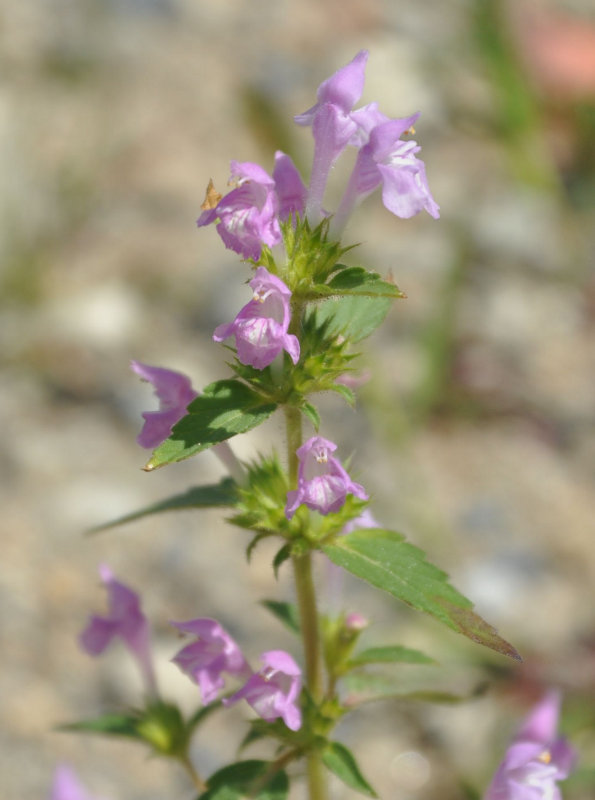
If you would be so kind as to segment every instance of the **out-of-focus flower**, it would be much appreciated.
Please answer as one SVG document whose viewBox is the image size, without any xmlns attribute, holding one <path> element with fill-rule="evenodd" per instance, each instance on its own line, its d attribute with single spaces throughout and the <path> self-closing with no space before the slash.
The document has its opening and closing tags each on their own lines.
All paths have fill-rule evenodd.
<svg viewBox="0 0 595 800">
<path fill-rule="evenodd" d="M 184 374 L 164 368 L 150 366 L 133 360 L 131 364 L 132 370 L 144 380 L 152 384 L 160 406 L 158 411 L 150 411 L 141 413 L 146 422 L 137 438 L 138 445 L 153 450 L 170 436 L 172 428 L 186 413 L 187 405 L 199 395 L 192 387 L 190 379 Z"/>
<path fill-rule="evenodd" d="M 567 777 L 575 762 L 575 753 L 565 739 L 557 735 L 560 700 L 558 692 L 550 692 L 543 699 L 530 713 L 506 753 L 483 800 L 561 800 L 561 794 L 557 782 Z"/>
<path fill-rule="evenodd" d="M 300 347 L 297 337 L 287 333 L 290 320 L 290 302 L 291 292 L 282 280 L 268 272 L 265 267 L 259 267 L 249 285 L 253 290 L 253 299 L 241 309 L 234 321 L 217 327 L 213 335 L 215 341 L 220 342 L 231 336 L 235 337 L 238 359 L 244 364 L 250 365 L 258 369 L 263 369 L 272 363 L 282 350 L 286 350 L 295 364 L 299 361 Z"/>
<path fill-rule="evenodd" d="M 300 462 L 298 474 L 298 488 L 288 492 L 285 513 L 290 520 L 299 506 L 303 503 L 309 508 L 325 515 L 339 510 L 344 504 L 347 494 L 352 494 L 361 499 L 368 500 L 368 495 L 360 484 L 353 481 L 338 460 L 331 455 L 337 448 L 335 444 L 319 436 L 311 438 L 296 451 Z"/>
<path fill-rule="evenodd" d="M 439 218 L 439 207 L 433 199 L 427 181 L 424 162 L 414 155 L 421 149 L 414 140 L 401 140 L 401 136 L 410 131 L 419 114 L 415 114 L 407 118 L 389 120 L 377 125 L 370 130 L 368 142 L 361 147 L 349 182 L 333 220 L 332 228 L 336 233 L 341 231 L 356 204 L 382 185 L 382 200 L 387 209 L 401 218 L 410 218 L 424 209 L 435 218 Z"/>
<path fill-rule="evenodd" d="M 370 510 L 366 508 L 356 517 L 345 524 L 340 533 L 345 534 L 351 533 L 356 530 L 367 528 L 380 528 L 382 527 L 377 521 Z"/>
<path fill-rule="evenodd" d="M 170 622 L 177 630 L 195 635 L 198 639 L 180 650 L 172 660 L 185 673 L 199 685 L 204 705 L 214 701 L 225 684 L 223 673 L 242 679 L 247 678 L 251 671 L 238 645 L 216 620 L 205 618 L 199 618 L 185 622 Z"/>
<path fill-rule="evenodd" d="M 99 569 L 100 576 L 108 592 L 108 612 L 106 616 L 92 615 L 86 627 L 79 637 L 79 644 L 89 655 L 96 656 L 101 655 L 114 638 L 121 638 L 139 665 L 147 692 L 151 695 L 157 695 L 156 681 L 152 662 L 149 623 L 141 609 L 139 595 L 115 578 L 110 569 L 105 565 L 101 565 Z"/>
<path fill-rule="evenodd" d="M 244 686 L 231 697 L 223 701 L 226 706 L 242 699 L 246 700 L 260 717 L 267 721 L 271 722 L 280 717 L 291 730 L 298 730 L 302 723 L 302 717 L 298 702 L 301 689 L 301 670 L 290 655 L 283 650 L 266 651 L 261 656 L 262 669 L 258 672 L 252 675 Z"/>
<path fill-rule="evenodd" d="M 88 793 L 77 777 L 74 771 L 68 765 L 60 765 L 55 769 L 51 792 L 49 796 L 49 800 L 99 800 L 101 799 Z"/>
<path fill-rule="evenodd" d="M 368 50 L 361 50 L 350 63 L 340 69 L 320 85 L 317 91 L 317 103 L 307 111 L 293 118 L 299 125 L 312 126 L 314 141 L 314 154 L 306 212 L 310 220 L 317 224 L 321 215 L 323 197 L 330 169 L 335 161 L 358 130 L 358 125 L 351 117 L 352 108 L 359 99 L 363 91 Z"/>
<path fill-rule="evenodd" d="M 369 620 L 361 614 L 357 612 L 351 612 L 345 618 L 344 624 L 347 631 L 356 633 L 365 629 L 369 624 Z"/>
</svg>

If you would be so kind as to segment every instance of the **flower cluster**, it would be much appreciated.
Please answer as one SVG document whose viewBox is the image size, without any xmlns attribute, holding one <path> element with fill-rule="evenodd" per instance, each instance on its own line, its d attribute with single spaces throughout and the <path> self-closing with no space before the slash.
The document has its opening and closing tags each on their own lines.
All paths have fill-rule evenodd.
<svg viewBox="0 0 595 800">
<path fill-rule="evenodd" d="M 561 795 L 557 783 L 567 777 L 575 761 L 575 755 L 573 750 L 563 737 L 557 735 L 560 700 L 558 693 L 550 691 L 532 711 L 526 719 L 519 732 L 511 744 L 488 789 L 484 800 L 561 800 Z"/>
<path fill-rule="evenodd" d="M 298 125 L 311 126 L 314 140 L 314 153 L 309 186 L 307 190 L 294 164 L 287 155 L 277 151 L 272 178 L 259 164 L 231 161 L 231 177 L 236 187 L 223 197 L 217 195 L 211 204 L 208 194 L 197 224 L 201 227 L 214 222 L 225 246 L 247 258 L 259 260 L 263 245 L 272 247 L 282 242 L 280 223 L 293 214 L 305 215 L 312 224 L 318 224 L 326 214 L 322 206 L 328 177 L 332 166 L 348 145 L 358 149 L 356 162 L 343 197 L 332 221 L 331 232 L 339 234 L 355 206 L 377 188 L 382 186 L 382 199 L 386 208 L 399 217 L 408 218 L 424 210 L 437 219 L 440 209 L 429 191 L 424 164 L 416 155 L 420 148 L 414 140 L 401 140 L 402 135 L 414 133 L 413 126 L 420 114 L 393 119 L 383 114 L 375 102 L 353 110 L 363 92 L 368 51 L 362 50 L 350 62 L 321 84 L 317 92 L 317 104 L 293 118 Z"/>
<path fill-rule="evenodd" d="M 215 701 L 226 684 L 224 675 L 231 676 L 244 684 L 234 695 L 224 700 L 224 705 L 230 705 L 245 698 L 259 716 L 269 722 L 281 717 L 291 730 L 298 730 L 301 725 L 301 711 L 299 705 L 299 697 L 301 690 L 301 670 L 289 654 L 281 650 L 267 651 L 261 655 L 262 668 L 254 673 L 237 644 L 217 621 L 205 617 L 171 624 L 181 632 L 192 634 L 196 639 L 181 649 L 173 658 L 173 662 L 199 686 L 204 705 Z M 101 565 L 100 574 L 108 590 L 109 611 L 106 616 L 93 615 L 79 638 L 82 648 L 92 656 L 101 655 L 115 636 L 121 638 L 141 668 L 146 687 L 152 696 L 157 696 L 157 689 L 151 655 L 149 624 L 141 609 L 140 598 L 136 592 L 116 579 L 107 566 Z M 71 776 L 67 774 L 59 780 L 67 785 Z"/>
<path fill-rule="evenodd" d="M 228 706 L 242 699 L 246 700 L 260 717 L 270 722 L 281 717 L 290 730 L 299 730 L 302 721 L 301 712 L 298 704 L 301 687 L 301 670 L 289 654 L 280 650 L 264 652 L 260 657 L 262 666 L 256 673 L 251 670 L 238 645 L 216 620 L 200 618 L 186 622 L 171 622 L 178 630 L 196 635 L 196 640 L 182 649 L 173 659 L 180 669 L 198 684 L 201 690 L 203 703 L 207 704 L 214 701 L 225 684 L 223 673 L 245 681 L 243 687 L 230 697 L 224 698 L 223 703 Z"/>
</svg>

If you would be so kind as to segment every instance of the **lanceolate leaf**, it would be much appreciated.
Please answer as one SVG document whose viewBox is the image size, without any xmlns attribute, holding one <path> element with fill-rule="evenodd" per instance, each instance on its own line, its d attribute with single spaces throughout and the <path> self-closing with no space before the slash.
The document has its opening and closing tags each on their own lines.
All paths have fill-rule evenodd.
<svg viewBox="0 0 595 800">
<path fill-rule="evenodd" d="M 419 651 L 398 645 L 391 646 L 377 647 L 367 649 L 357 654 L 350 659 L 349 664 L 350 668 L 357 667 L 368 664 L 381 663 L 399 663 L 422 664 L 436 664 L 435 660 Z"/>
<path fill-rule="evenodd" d="M 392 299 L 385 297 L 369 297 L 345 296 L 324 301 L 316 309 L 316 315 L 319 322 L 330 319 L 330 331 L 338 335 L 342 335 L 353 343 L 357 343 L 371 334 L 384 320 L 392 304 Z"/>
<path fill-rule="evenodd" d="M 92 719 L 84 720 L 59 726 L 58 730 L 62 731 L 98 734 L 110 736 L 116 736 L 142 740 L 143 738 L 138 731 L 138 726 L 140 718 L 140 714 L 117 714 L 111 713 Z"/>
<path fill-rule="evenodd" d="M 188 413 L 174 426 L 171 436 L 156 449 L 144 469 L 149 471 L 169 463 L 180 461 L 234 436 L 252 429 L 266 420 L 277 407 L 276 403 L 267 401 L 259 394 L 238 380 L 229 379 L 218 381 L 206 387 L 203 394 L 196 398 L 188 407 Z"/>
<path fill-rule="evenodd" d="M 326 767 L 347 785 L 365 795 L 374 798 L 378 795 L 363 776 L 351 751 L 341 743 L 335 742 L 330 742 L 322 753 L 322 760 Z"/>
<path fill-rule="evenodd" d="M 230 478 L 225 478 L 218 484 L 194 487 L 181 494 L 176 495 L 169 498 L 90 529 L 89 533 L 94 533 L 136 520 L 146 516 L 168 511 L 215 507 L 225 507 L 234 505 L 238 498 L 235 482 Z"/>
<path fill-rule="evenodd" d="M 473 611 L 472 603 L 448 583 L 447 575 L 426 560 L 423 551 L 405 541 L 403 535 L 392 531 L 380 529 L 367 529 L 357 531 L 337 538 L 334 542 L 323 547 L 323 551 L 333 562 L 373 585 L 388 592 L 409 605 L 432 616 L 449 627 L 476 642 L 517 660 L 521 660 L 515 648 L 498 635 L 497 631 Z"/>
<path fill-rule="evenodd" d="M 346 692 L 345 705 L 350 708 L 362 704 L 382 700 L 393 699 L 451 705 L 467 702 L 477 696 L 476 691 L 466 695 L 455 694 L 451 692 L 440 690 L 404 690 L 402 682 L 383 675 L 359 673 L 352 673 L 341 678 L 342 686 Z"/>
<path fill-rule="evenodd" d="M 289 629 L 294 633 L 300 634 L 300 626 L 298 608 L 293 604 L 285 602 L 272 600 L 262 600 L 261 605 L 268 609 L 271 613 Z"/>
<path fill-rule="evenodd" d="M 243 800 L 248 797 L 254 800 L 286 800 L 289 788 L 289 781 L 287 775 L 283 770 L 271 771 L 271 763 L 263 761 L 252 760 L 235 763 L 225 767 L 213 774 L 207 781 L 207 791 L 200 795 L 199 800 Z"/>
</svg>

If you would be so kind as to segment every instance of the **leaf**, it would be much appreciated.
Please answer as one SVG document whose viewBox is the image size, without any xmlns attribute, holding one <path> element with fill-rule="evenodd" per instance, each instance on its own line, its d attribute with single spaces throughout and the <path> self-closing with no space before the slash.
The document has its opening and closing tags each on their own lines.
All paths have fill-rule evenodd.
<svg viewBox="0 0 595 800">
<path fill-rule="evenodd" d="M 334 543 L 323 546 L 323 550 L 331 561 L 378 588 L 382 589 L 411 606 L 430 615 L 447 626 L 472 640 L 506 656 L 521 660 L 515 648 L 498 635 L 497 631 L 473 611 L 472 603 L 449 584 L 445 573 L 427 561 L 424 552 L 410 543 L 405 542 L 402 534 L 384 529 L 367 529 L 357 531 L 335 539 Z"/>
<path fill-rule="evenodd" d="M 369 648 L 355 655 L 348 663 L 349 668 L 357 667 L 368 664 L 381 663 L 399 663 L 422 664 L 436 664 L 436 661 L 423 653 L 417 650 L 398 645 L 388 646 Z"/>
<path fill-rule="evenodd" d="M 223 708 L 222 700 L 216 700 L 205 706 L 200 706 L 194 714 L 190 718 L 187 723 L 187 727 L 190 732 L 195 730 L 198 726 L 214 712 Z"/>
<path fill-rule="evenodd" d="M 199 800 L 242 800 L 247 797 L 257 800 L 285 800 L 289 790 L 289 781 L 286 773 L 282 770 L 277 770 L 267 775 L 272 766 L 270 762 L 254 760 L 248 760 L 229 765 L 214 773 L 207 781 L 207 791 L 200 795 Z"/>
<path fill-rule="evenodd" d="M 322 761 L 328 769 L 347 785 L 365 795 L 376 798 L 377 794 L 363 776 L 351 751 L 341 743 L 335 742 L 330 742 L 322 753 Z"/>
<path fill-rule="evenodd" d="M 301 407 L 301 409 L 306 417 L 307 417 L 313 426 L 316 432 L 318 432 L 321 422 L 319 413 L 316 407 L 312 404 L 306 401 Z"/>
<path fill-rule="evenodd" d="M 273 567 L 275 578 L 278 578 L 278 572 L 281 565 L 287 560 L 291 557 L 291 544 L 287 543 L 288 544 L 283 545 L 280 549 L 276 554 L 273 560 Z"/>
<path fill-rule="evenodd" d="M 336 335 L 342 335 L 353 343 L 357 343 L 371 334 L 384 320 L 392 304 L 392 299 L 381 297 L 352 297 L 333 298 L 328 300 L 316 307 L 316 320 L 321 323 L 328 319 L 330 323 L 329 330 Z"/>
<path fill-rule="evenodd" d="M 150 471 L 158 467 L 185 459 L 199 452 L 236 435 L 252 429 L 266 420 L 276 408 L 278 404 L 266 400 L 259 394 L 237 380 L 229 379 L 215 382 L 206 387 L 203 394 L 193 400 L 188 407 L 188 412 L 173 428 L 171 435 L 154 452 L 144 469 Z"/>
<path fill-rule="evenodd" d="M 59 731 L 89 733 L 111 736 L 120 736 L 140 740 L 144 739 L 138 731 L 139 714 L 121 714 L 109 713 L 96 718 L 61 725 L 57 726 Z"/>
<path fill-rule="evenodd" d="M 109 522 L 95 526 L 88 531 L 92 534 L 151 515 L 167 511 L 233 506 L 238 499 L 236 483 L 230 478 L 224 478 L 219 484 L 194 487 L 181 494 L 176 495 L 131 513 L 127 514 Z"/>
<path fill-rule="evenodd" d="M 379 274 L 361 267 L 347 267 L 336 274 L 325 286 L 332 290 L 332 294 L 352 295 L 374 297 L 405 298 L 406 296 L 394 283 L 383 280 Z M 316 286 L 315 290 L 320 287 Z"/>
<path fill-rule="evenodd" d="M 297 607 L 293 604 L 285 602 L 272 600 L 264 600 L 260 603 L 268 610 L 291 631 L 298 634 L 300 633 L 300 625 Z"/>
<path fill-rule="evenodd" d="M 402 682 L 383 675 L 362 673 L 358 674 L 353 673 L 342 678 L 342 686 L 350 693 L 345 700 L 345 705 L 351 708 L 357 705 L 381 700 L 394 699 L 452 705 L 467 702 L 477 696 L 478 692 L 472 692 L 468 695 L 459 695 L 451 692 L 439 690 L 412 690 L 403 691 Z"/>
</svg>

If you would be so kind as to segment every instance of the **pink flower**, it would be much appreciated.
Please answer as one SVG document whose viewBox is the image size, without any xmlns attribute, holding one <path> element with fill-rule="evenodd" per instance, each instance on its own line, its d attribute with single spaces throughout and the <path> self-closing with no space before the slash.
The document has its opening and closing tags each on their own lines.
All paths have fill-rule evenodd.
<svg viewBox="0 0 595 800">
<path fill-rule="evenodd" d="M 200 687 L 203 703 L 208 704 L 215 700 L 224 685 L 223 672 L 241 679 L 247 678 L 251 671 L 239 647 L 227 632 L 214 619 L 199 618 L 185 622 L 170 622 L 178 630 L 195 635 L 197 640 L 186 646 L 172 659 L 180 669 L 196 682 Z"/>
<path fill-rule="evenodd" d="M 289 729 L 296 731 L 301 727 L 302 721 L 301 711 L 298 704 L 299 695 L 301 690 L 301 670 L 290 655 L 283 650 L 267 651 L 261 655 L 262 668 L 259 672 L 252 675 L 244 686 L 230 698 L 223 701 L 225 705 L 229 705 L 241 699 L 245 699 L 260 717 L 269 723 L 281 717 Z"/>
<path fill-rule="evenodd" d="M 565 739 L 557 735 L 560 700 L 558 692 L 549 692 L 525 720 L 518 734 L 511 744 L 486 793 L 484 800 L 561 800 L 561 794 L 556 782 L 568 776 L 575 762 L 575 753 Z"/>
<path fill-rule="evenodd" d="M 259 260 L 263 244 L 272 247 L 282 242 L 282 236 L 279 220 L 286 220 L 290 213 L 302 213 L 305 202 L 305 189 L 298 172 L 290 157 L 278 151 L 275 156 L 275 169 L 272 178 L 260 165 L 249 162 L 231 161 L 231 175 L 237 186 L 219 201 L 215 207 L 205 210 L 197 221 L 198 228 L 218 221 L 216 228 L 226 247 L 247 258 Z"/>
<path fill-rule="evenodd" d="M 317 103 L 307 111 L 293 118 L 299 125 L 312 126 L 314 141 L 314 156 L 307 203 L 307 217 L 316 224 L 321 216 L 323 197 L 330 169 L 351 138 L 356 135 L 358 126 L 351 116 L 352 107 L 359 99 L 363 91 L 368 51 L 362 50 L 347 64 L 322 83 L 317 90 Z"/>
<path fill-rule="evenodd" d="M 290 302 L 291 292 L 282 280 L 268 272 L 265 267 L 259 267 L 249 285 L 253 290 L 253 299 L 241 309 L 233 322 L 218 326 L 212 336 L 215 341 L 220 342 L 231 336 L 235 337 L 238 358 L 241 363 L 249 365 L 261 370 L 272 363 L 282 350 L 287 350 L 294 364 L 299 361 L 300 347 L 297 337 L 287 333 L 290 320 Z"/>
<path fill-rule="evenodd" d="M 108 591 L 108 612 L 106 616 L 92 615 L 86 627 L 79 637 L 80 646 L 90 655 L 95 656 L 102 654 L 114 638 L 121 638 L 137 662 L 141 671 L 147 692 L 152 695 L 157 695 L 156 681 L 152 663 L 149 624 L 141 609 L 139 595 L 115 578 L 107 566 L 101 565 L 99 569 L 100 576 Z"/>
<path fill-rule="evenodd" d="M 139 445 L 146 448 L 154 449 L 169 437 L 173 427 L 186 413 L 187 407 L 199 394 L 193 389 L 189 378 L 184 374 L 164 368 L 150 366 L 133 360 L 130 365 L 134 372 L 147 382 L 153 384 L 160 406 L 158 411 L 143 412 L 142 416 L 146 420 L 143 429 L 136 439 Z"/>
<path fill-rule="evenodd" d="M 56 768 L 49 800 L 101 800 L 89 794 L 80 782 L 72 769 L 69 766 L 61 765 Z"/>
<path fill-rule="evenodd" d="M 421 149 L 414 140 L 400 140 L 402 135 L 410 131 L 419 114 L 415 114 L 407 118 L 387 120 L 371 127 L 368 132 L 368 140 L 360 149 L 351 177 L 333 221 L 333 230 L 339 232 L 344 226 L 355 205 L 381 185 L 383 203 L 389 211 L 402 218 L 410 218 L 425 209 L 434 218 L 439 218 L 439 207 L 433 199 L 427 181 L 424 162 L 414 155 Z"/>
<path fill-rule="evenodd" d="M 368 500 L 368 495 L 360 484 L 353 481 L 338 460 L 331 455 L 337 448 L 335 444 L 319 436 L 311 438 L 296 451 L 300 462 L 298 474 L 298 488 L 288 492 L 285 513 L 290 520 L 299 506 L 303 503 L 309 508 L 325 515 L 339 510 L 345 502 L 347 494 L 352 494 L 361 499 Z"/>
</svg>

